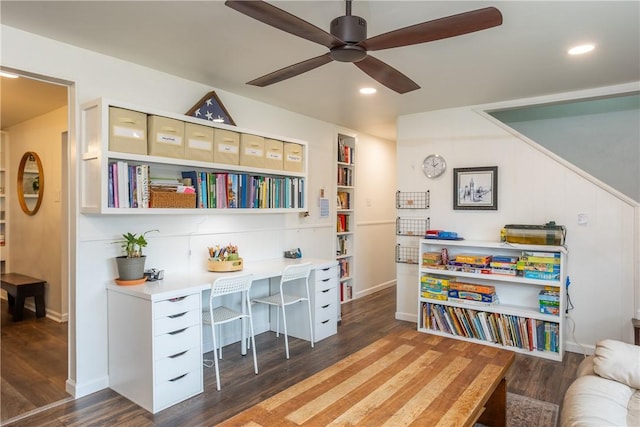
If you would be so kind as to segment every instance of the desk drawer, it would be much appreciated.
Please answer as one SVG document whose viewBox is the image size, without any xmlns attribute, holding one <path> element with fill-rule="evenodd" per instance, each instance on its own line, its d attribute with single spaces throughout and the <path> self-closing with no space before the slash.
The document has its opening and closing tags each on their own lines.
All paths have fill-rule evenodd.
<svg viewBox="0 0 640 427">
<path fill-rule="evenodd" d="M 157 360 L 155 366 L 155 384 L 160 384 L 169 380 L 198 369 L 201 358 L 198 353 L 199 347 L 195 347 L 188 350 Z"/>
<path fill-rule="evenodd" d="M 183 400 L 202 391 L 202 374 L 200 369 L 195 370 L 178 376 L 159 384 L 155 388 L 154 398 L 155 402 L 154 409 L 158 411 Z"/>
<path fill-rule="evenodd" d="M 199 308 L 200 294 L 193 294 L 161 301 L 154 303 L 154 318 L 156 318 L 173 315 L 186 312 L 192 310 L 198 310 Z"/>
<path fill-rule="evenodd" d="M 158 360 L 162 358 L 170 356 L 192 348 L 201 344 L 201 328 L 199 324 L 177 331 L 156 336 L 154 342 L 154 360 Z"/>
<path fill-rule="evenodd" d="M 333 278 L 337 278 L 338 274 L 338 266 L 334 266 L 332 267 L 321 269 L 316 269 L 315 271 L 315 275 L 316 283 L 318 283 L 327 279 Z"/>
<path fill-rule="evenodd" d="M 337 332 L 337 321 L 335 315 L 332 318 L 321 321 L 316 321 L 314 331 L 314 341 L 317 342 L 323 339 L 336 334 Z M 316 319 L 320 319 L 317 316 Z"/>
<path fill-rule="evenodd" d="M 320 306 L 318 304 L 315 309 L 315 325 L 328 319 L 337 319 L 337 310 L 336 312 L 337 303 L 335 300 Z"/>
<path fill-rule="evenodd" d="M 183 312 L 154 319 L 154 334 L 156 336 L 176 331 L 191 326 L 200 324 L 202 315 L 200 311 L 196 310 L 190 310 L 192 311 Z"/>
<path fill-rule="evenodd" d="M 317 311 L 319 308 L 328 304 L 336 304 L 337 298 L 337 288 L 334 287 L 320 292 L 316 292 L 315 297 L 315 307 Z"/>
</svg>

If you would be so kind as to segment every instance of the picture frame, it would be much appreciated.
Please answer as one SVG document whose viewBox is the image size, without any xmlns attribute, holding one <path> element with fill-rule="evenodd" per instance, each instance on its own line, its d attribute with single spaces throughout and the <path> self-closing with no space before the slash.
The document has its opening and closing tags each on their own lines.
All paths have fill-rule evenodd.
<svg viewBox="0 0 640 427">
<path fill-rule="evenodd" d="M 216 91 L 211 91 L 198 101 L 186 114 L 188 116 L 196 117 L 201 119 L 208 120 L 213 122 L 236 126 L 235 122 L 215 92 Z"/>
<path fill-rule="evenodd" d="M 498 210 L 498 166 L 491 166 L 488 167 L 453 168 L 453 210 Z"/>
</svg>

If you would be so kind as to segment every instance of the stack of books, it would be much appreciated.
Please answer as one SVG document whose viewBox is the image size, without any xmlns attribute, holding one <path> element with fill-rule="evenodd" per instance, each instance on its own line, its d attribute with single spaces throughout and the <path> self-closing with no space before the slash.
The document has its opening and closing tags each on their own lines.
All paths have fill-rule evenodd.
<svg viewBox="0 0 640 427">
<path fill-rule="evenodd" d="M 447 276 L 433 275 L 430 274 L 421 276 L 421 294 L 423 298 L 426 298 L 438 300 L 447 300 L 448 298 L 449 287 L 451 282 L 456 279 Z"/>
<path fill-rule="evenodd" d="M 449 261 L 447 268 L 448 270 L 457 271 L 480 274 L 490 274 L 491 270 L 490 263 L 493 258 L 489 255 L 467 254 L 457 254 L 453 260 Z"/>
<path fill-rule="evenodd" d="M 422 256 L 422 266 L 429 268 L 440 268 L 442 265 L 442 256 L 441 252 L 424 252 Z"/>
<path fill-rule="evenodd" d="M 560 309 L 559 304 L 560 296 L 557 287 L 544 287 L 546 288 L 540 291 L 538 297 L 539 303 L 540 313 L 549 314 L 558 316 L 560 313 Z"/>
<path fill-rule="evenodd" d="M 560 280 L 560 254 L 552 252 L 541 252 L 523 251 L 522 255 L 517 263 L 517 270 L 523 277 L 531 279 L 548 280 Z"/>
<path fill-rule="evenodd" d="M 498 274 L 512 276 L 517 276 L 517 266 L 518 258 L 517 256 L 499 255 L 493 255 L 490 264 L 492 274 Z"/>
<path fill-rule="evenodd" d="M 486 305 L 498 304 L 499 300 L 495 290 L 495 287 L 490 285 L 479 285 L 454 281 L 450 283 L 448 294 L 449 300 L 460 302 L 467 304 Z"/>
</svg>

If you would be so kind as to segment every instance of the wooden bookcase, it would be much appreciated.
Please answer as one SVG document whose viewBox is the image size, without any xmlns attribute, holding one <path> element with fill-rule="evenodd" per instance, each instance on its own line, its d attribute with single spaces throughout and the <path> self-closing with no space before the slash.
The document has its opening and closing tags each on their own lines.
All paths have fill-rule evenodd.
<svg viewBox="0 0 640 427">
<path fill-rule="evenodd" d="M 253 213 L 268 212 L 304 212 L 308 210 L 307 195 L 308 147 L 305 141 L 290 138 L 217 123 L 188 116 L 161 111 L 101 98 L 82 105 L 81 110 L 80 133 L 81 158 L 79 171 L 80 189 L 80 212 L 88 214 L 189 214 L 241 212 Z M 265 138 L 299 146 L 302 151 L 302 164 L 301 171 L 290 171 L 211 162 L 153 155 L 139 154 L 110 150 L 110 119 L 109 112 L 111 107 L 142 113 L 148 116 L 155 116 L 218 129 Z M 165 177 L 173 179 L 180 178 L 183 171 L 193 171 L 207 173 L 228 173 L 238 175 L 257 176 L 288 183 L 296 182 L 297 197 L 295 202 L 286 207 L 224 208 L 126 208 L 109 206 L 109 172 L 110 164 L 118 161 L 137 166 L 143 165 L 149 167 L 151 176 Z"/>
<path fill-rule="evenodd" d="M 418 293 L 418 331 L 505 348 L 530 355 L 561 361 L 564 353 L 564 335 L 566 303 L 566 271 L 567 249 L 563 246 L 528 245 L 494 242 L 421 239 Z M 529 253 L 537 255 L 550 254 L 557 258 L 557 273 L 549 273 L 548 280 L 492 273 L 487 269 L 456 267 L 459 271 L 430 266 L 423 264 L 424 255 L 440 253 L 443 249 L 447 249 L 449 259 L 454 260 L 459 254 L 483 256 L 521 257 Z M 493 286 L 499 299 L 499 303 L 491 304 L 424 297 L 422 285 L 423 277 L 438 278 L 450 282 L 462 282 L 475 285 Z M 559 300 L 558 314 L 541 313 L 538 294 L 545 289 L 557 292 Z"/>
</svg>

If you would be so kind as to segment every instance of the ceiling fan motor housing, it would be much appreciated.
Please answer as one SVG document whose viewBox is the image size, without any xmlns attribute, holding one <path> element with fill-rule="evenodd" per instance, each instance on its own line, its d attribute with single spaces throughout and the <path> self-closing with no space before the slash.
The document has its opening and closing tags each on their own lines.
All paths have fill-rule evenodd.
<svg viewBox="0 0 640 427">
<path fill-rule="evenodd" d="M 365 19 L 357 16 L 347 15 L 349 16 L 343 16 L 333 19 L 330 25 L 330 33 L 347 43 L 357 43 L 366 39 L 367 35 L 367 24 Z"/>
<path fill-rule="evenodd" d="M 331 34 L 348 44 L 331 49 L 331 56 L 333 60 L 344 62 L 356 62 L 366 58 L 366 50 L 356 44 L 366 39 L 367 35 L 367 23 L 363 18 L 356 16 L 349 15 L 336 18 L 330 23 L 330 30 Z"/>
</svg>

